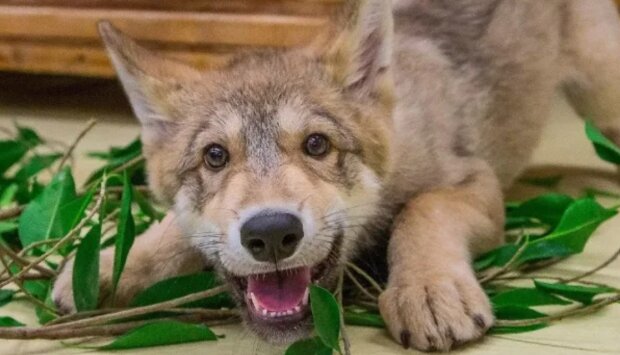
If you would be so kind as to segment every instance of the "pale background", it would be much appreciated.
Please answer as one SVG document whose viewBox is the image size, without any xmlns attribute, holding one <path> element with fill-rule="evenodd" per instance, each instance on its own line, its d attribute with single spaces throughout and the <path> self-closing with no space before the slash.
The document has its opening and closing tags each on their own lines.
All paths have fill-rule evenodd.
<svg viewBox="0 0 620 355">
<path fill-rule="evenodd" d="M 42 85 L 42 80 L 8 75 L 0 75 L 0 126 L 12 126 L 12 120 L 34 128 L 45 136 L 71 142 L 89 118 L 97 118 L 99 123 L 85 141 L 78 147 L 75 173 L 79 182 L 97 165 L 97 161 L 82 158 L 86 151 L 106 149 L 112 145 L 124 145 L 139 134 L 138 127 L 125 105 L 115 84 L 96 81 L 74 83 L 70 80 Z M 620 354 L 620 304 L 615 304 L 594 315 L 563 321 L 540 331 L 522 334 L 487 337 L 483 342 L 458 350 L 456 354 Z M 562 99 L 558 98 L 550 121 L 541 144 L 536 151 L 532 165 L 562 165 L 570 167 L 559 169 L 567 175 L 560 186 L 563 191 L 579 192 L 582 187 L 598 187 L 620 192 L 620 186 L 600 177 L 615 171 L 614 167 L 599 161 L 583 132 L 583 124 Z M 127 351 L 132 354 L 277 354 L 283 351 L 261 343 L 239 326 L 214 328 L 218 334 L 225 334 L 226 338 L 216 343 L 200 343 Z M 620 246 L 620 216 L 600 228 L 583 254 L 573 258 L 544 273 L 565 276 L 585 271 L 603 262 Z M 413 354 L 413 351 L 405 351 L 390 340 L 383 330 L 349 327 L 353 354 Z M 63 347 L 58 341 L 24 341 L 0 340 L 0 355 L 27 354 L 70 354 L 87 352 L 83 350 Z M 36 325 L 36 319 L 30 304 L 14 302 L 0 309 L 0 316 L 11 316 L 30 325 Z M 620 260 L 615 262 L 593 279 L 620 287 Z M 519 186 L 510 195 L 521 197 L 542 191 L 531 187 Z"/>
</svg>

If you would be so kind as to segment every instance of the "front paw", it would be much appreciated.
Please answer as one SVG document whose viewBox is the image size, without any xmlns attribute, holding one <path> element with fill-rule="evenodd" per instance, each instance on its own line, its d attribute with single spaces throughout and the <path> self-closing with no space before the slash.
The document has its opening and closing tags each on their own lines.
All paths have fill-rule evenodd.
<svg viewBox="0 0 620 355">
<path fill-rule="evenodd" d="M 52 299 L 61 314 L 71 314 L 77 311 L 75 304 L 73 292 L 73 277 L 74 259 L 70 259 L 61 269 L 54 283 L 52 293 Z M 100 285 L 99 300 L 100 304 L 105 303 L 104 301 L 109 298 L 111 292 L 112 286 L 111 282 L 112 278 L 111 272 L 113 260 L 102 253 L 99 281 Z"/>
<path fill-rule="evenodd" d="M 381 313 L 386 322 L 393 337 L 406 348 L 412 347 L 425 351 L 447 351 L 458 345 L 478 339 L 483 336 L 492 325 L 494 320 L 490 302 L 472 273 L 469 269 L 466 276 L 459 273 L 448 275 L 444 273 L 433 274 L 423 277 L 408 276 L 404 278 L 400 277 L 398 282 L 391 282 L 380 297 L 379 304 Z"/>
</svg>

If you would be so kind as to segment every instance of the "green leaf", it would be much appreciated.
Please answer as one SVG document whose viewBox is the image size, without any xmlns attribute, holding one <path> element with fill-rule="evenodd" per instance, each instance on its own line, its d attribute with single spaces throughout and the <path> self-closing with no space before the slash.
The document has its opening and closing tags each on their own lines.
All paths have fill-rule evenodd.
<svg viewBox="0 0 620 355">
<path fill-rule="evenodd" d="M 527 307 L 515 305 L 507 305 L 503 306 L 498 306 L 494 307 L 494 313 L 497 319 L 508 320 L 514 320 L 535 319 L 545 317 L 547 316 L 543 313 L 539 312 Z"/>
<path fill-rule="evenodd" d="M 620 164 L 620 148 L 614 144 L 611 140 L 604 136 L 598 128 L 591 122 L 586 122 L 586 134 L 589 139 L 593 144 L 596 152 L 599 157 L 604 160 L 611 163 L 616 164 Z"/>
<path fill-rule="evenodd" d="M 101 233 L 101 225 L 97 224 L 89 231 L 78 246 L 75 258 L 73 272 L 73 293 L 75 305 L 78 312 L 93 310 L 97 308 L 99 293 L 99 261 Z"/>
<path fill-rule="evenodd" d="M 131 307 L 140 307 L 162 302 L 182 297 L 190 294 L 208 290 L 214 287 L 218 284 L 216 277 L 213 272 L 205 272 L 196 274 L 176 277 L 161 281 L 155 284 L 143 291 L 134 298 L 130 304 Z M 218 309 L 224 307 L 232 308 L 235 304 L 228 294 L 221 294 L 210 298 L 183 305 L 186 307 L 197 307 Z"/>
<path fill-rule="evenodd" d="M 574 201 L 574 199 L 566 195 L 558 194 L 546 194 L 524 202 L 514 209 L 508 212 L 508 216 L 512 218 L 520 217 L 531 218 L 538 220 L 554 228 L 559 223 L 567 209 Z"/>
<path fill-rule="evenodd" d="M 289 346 L 286 351 L 284 355 L 331 355 L 333 352 L 331 348 L 326 346 L 321 340 L 320 338 L 313 338 L 309 339 L 304 339 L 296 342 Z"/>
<path fill-rule="evenodd" d="M 149 217 L 151 221 L 159 220 L 163 219 L 164 215 L 163 213 L 157 211 L 152 204 L 144 195 L 144 194 L 137 190 L 134 190 L 134 196 L 137 203 L 143 213 Z"/>
<path fill-rule="evenodd" d="M 519 250 L 519 246 L 512 244 L 506 244 L 502 246 L 484 254 L 477 258 L 474 263 L 474 268 L 476 272 L 482 271 L 492 266 L 502 266 L 509 262 L 514 254 Z"/>
<path fill-rule="evenodd" d="M 5 207 L 10 205 L 13 204 L 15 198 L 19 189 L 19 185 L 14 183 L 12 183 L 5 188 L 0 195 L 0 207 Z"/>
<path fill-rule="evenodd" d="M 50 312 L 49 310 L 39 306 L 36 306 L 35 311 L 38 320 L 41 325 L 47 324 L 49 322 L 57 318 L 57 315 Z M 48 308 L 56 310 L 56 306 L 52 299 L 52 293 L 51 284 L 49 284 L 46 295 L 44 299 L 44 303 Z"/>
<path fill-rule="evenodd" d="M 554 257 L 564 257 L 582 252 L 588 240 L 601 223 L 616 215 L 617 211 L 605 208 L 592 199 L 587 198 L 573 202 L 567 209 L 553 232 L 542 238 L 530 242 L 525 250 L 520 256 L 518 261 L 523 262 Z"/>
<path fill-rule="evenodd" d="M 15 291 L 11 290 L 0 290 L 0 307 L 1 307 L 11 302 L 15 293 Z"/>
<path fill-rule="evenodd" d="M 541 329 L 546 327 L 549 325 L 546 323 L 539 323 L 534 325 L 524 326 L 510 326 L 494 327 L 489 330 L 488 334 L 511 334 L 529 332 Z"/>
<path fill-rule="evenodd" d="M 616 199 L 620 199 L 620 194 L 615 192 L 607 191 L 599 189 L 591 188 L 588 188 L 584 189 L 584 194 L 588 197 L 594 198 L 597 197 L 611 198 Z"/>
<path fill-rule="evenodd" d="M 63 220 L 64 216 L 61 215 L 61 207 L 76 198 L 75 185 L 71 172 L 69 168 L 65 168 L 56 175 L 42 193 L 35 198 L 25 209 L 19 219 L 19 236 L 23 246 L 27 246 L 35 242 L 46 240 L 52 238 L 60 238 L 64 236 L 67 231 L 63 227 Z"/>
<path fill-rule="evenodd" d="M 310 285 L 310 295 L 311 309 L 314 321 L 314 326 L 318 335 L 325 345 L 336 351 L 341 352 L 339 347 L 340 325 L 340 310 L 337 302 L 333 295 L 327 290 L 315 285 Z"/>
<path fill-rule="evenodd" d="M 591 304 L 594 297 L 600 294 L 611 293 L 615 292 L 614 288 L 604 287 L 597 287 L 574 285 L 569 285 L 558 283 L 547 283 L 540 281 L 533 281 L 537 289 L 553 294 L 559 295 L 584 304 Z"/>
<path fill-rule="evenodd" d="M 0 317 L 0 327 L 20 327 L 26 325 L 10 317 Z"/>
<path fill-rule="evenodd" d="M 115 291 L 126 263 L 127 257 L 135 239 L 135 226 L 131 209 L 133 200 L 132 193 L 133 189 L 129 181 L 128 175 L 125 172 L 124 177 L 123 192 L 121 204 L 121 210 L 119 218 L 118 233 L 115 242 L 115 250 L 113 270 L 113 290 Z"/>
<path fill-rule="evenodd" d="M 50 282 L 42 280 L 30 280 L 25 282 L 24 283 L 24 287 L 29 294 L 38 299 L 43 301 L 46 297 Z"/>
<path fill-rule="evenodd" d="M 555 305 L 562 305 L 571 304 L 569 302 L 545 292 L 535 288 L 517 288 L 499 293 L 491 298 L 491 301 L 494 306 L 509 306 L 507 305 L 531 307 L 532 306 Z"/>
<path fill-rule="evenodd" d="M 135 158 L 139 157 L 142 153 L 141 140 L 137 139 L 125 147 L 117 148 L 113 148 L 107 153 L 98 152 L 89 154 L 91 157 L 95 157 L 106 160 L 106 165 L 97 170 L 88 178 L 87 183 L 90 183 L 102 177 L 105 171 L 111 171 L 118 168 Z"/>
<path fill-rule="evenodd" d="M 37 133 L 32 129 L 27 127 L 16 125 L 18 136 L 18 140 L 30 147 L 34 147 L 44 142 Z"/>
<path fill-rule="evenodd" d="M 386 327 L 385 322 L 379 314 L 365 312 L 361 313 L 355 312 L 344 312 L 344 318 L 345 324 L 356 326 L 380 328 L 382 329 Z"/>
<path fill-rule="evenodd" d="M 15 180 L 20 181 L 26 180 L 36 175 L 43 170 L 48 168 L 58 160 L 62 157 L 62 154 L 48 154 L 46 155 L 36 155 L 26 162 L 21 167 L 17 172 L 14 177 Z"/>
<path fill-rule="evenodd" d="M 15 164 L 21 160 L 28 151 L 28 146 L 21 142 L 15 141 L 0 141 L 0 152 L 3 152 L 0 155 L 0 177 Z"/>
<path fill-rule="evenodd" d="M 188 324 L 175 321 L 159 321 L 144 325 L 116 339 L 111 343 L 96 349 L 101 350 L 112 350 L 131 349 L 147 347 L 177 344 L 204 341 L 216 341 L 217 337 L 208 327 L 201 325 Z"/>
</svg>

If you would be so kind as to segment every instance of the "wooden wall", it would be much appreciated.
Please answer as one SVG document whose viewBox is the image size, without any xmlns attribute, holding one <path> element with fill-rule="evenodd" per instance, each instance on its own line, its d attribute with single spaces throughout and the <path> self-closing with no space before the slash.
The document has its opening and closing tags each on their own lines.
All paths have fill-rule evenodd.
<svg viewBox="0 0 620 355">
<path fill-rule="evenodd" d="M 87 76 L 113 76 L 113 71 L 101 46 L 96 29 L 96 22 L 102 19 L 109 20 L 127 33 L 152 47 L 206 68 L 220 63 L 234 51 L 252 46 L 285 47 L 309 42 L 325 24 L 327 16 L 337 7 L 341 0 L 107 0 L 0 0 L 0 70 L 6 70 L 42 73 L 73 74 Z"/>
</svg>

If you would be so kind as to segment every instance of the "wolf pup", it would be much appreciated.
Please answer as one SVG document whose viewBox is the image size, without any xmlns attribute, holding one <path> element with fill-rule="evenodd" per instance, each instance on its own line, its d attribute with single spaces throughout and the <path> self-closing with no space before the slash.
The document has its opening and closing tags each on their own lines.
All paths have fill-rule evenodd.
<svg viewBox="0 0 620 355">
<path fill-rule="evenodd" d="M 504 220 L 502 189 L 508 187 L 526 164 L 539 138 L 557 87 L 565 89 L 577 109 L 620 142 L 620 23 L 612 0 L 401 0 L 348 1 L 346 15 L 311 47 L 288 50 L 262 50 L 239 55 L 217 70 L 203 72 L 144 49 L 105 22 L 98 28 L 140 123 L 151 189 L 172 211 L 161 224 L 137 239 L 115 298 L 118 305 L 126 304 L 138 291 L 165 278 L 213 267 L 228 284 L 248 328 L 272 343 L 287 343 L 308 335 L 311 328 L 307 286 L 314 283 L 333 288 L 343 264 L 366 248 L 373 248 L 382 241 L 369 231 L 385 228 L 390 231 L 388 251 L 389 279 L 378 305 L 393 338 L 404 346 L 425 350 L 446 350 L 481 337 L 495 321 L 490 305 L 470 266 L 472 257 L 501 245 Z M 65 311 L 73 311 L 70 261 L 56 282 L 53 298 Z M 109 294 L 113 250 L 105 250 L 101 257 L 102 294 Z"/>
</svg>

